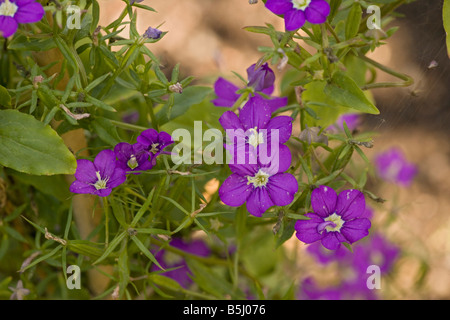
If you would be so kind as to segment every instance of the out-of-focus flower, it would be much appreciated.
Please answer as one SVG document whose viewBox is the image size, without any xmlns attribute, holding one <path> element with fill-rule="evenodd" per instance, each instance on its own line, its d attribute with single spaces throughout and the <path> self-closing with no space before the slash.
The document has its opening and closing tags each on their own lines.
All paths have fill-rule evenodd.
<svg viewBox="0 0 450 320">
<path fill-rule="evenodd" d="M 0 0 L 0 35 L 6 38 L 14 34 L 17 30 L 19 24 L 35 23 L 41 20 L 45 13 L 44 9 L 40 3 L 33 0 Z"/>
<path fill-rule="evenodd" d="M 309 145 L 312 143 L 322 143 L 328 146 L 328 137 L 322 133 L 320 135 L 319 133 L 321 129 L 320 127 L 307 127 L 303 130 L 302 130 L 299 136 L 299 139 L 305 142 Z"/>
<path fill-rule="evenodd" d="M 313 278 L 309 277 L 303 280 L 300 286 L 300 290 L 297 294 L 297 299 L 300 300 L 341 300 L 342 296 L 341 291 L 337 288 L 333 287 L 323 288 L 319 287 Z"/>
<path fill-rule="evenodd" d="M 325 22 L 330 12 L 330 5 L 324 0 L 267 0 L 266 7 L 275 14 L 284 15 L 285 23 L 285 27 L 287 31 L 293 31 L 302 27 L 305 23 L 307 21 L 313 24 L 320 24 Z"/>
<path fill-rule="evenodd" d="M 314 242 L 308 246 L 306 250 L 309 254 L 313 255 L 320 264 L 325 265 L 334 261 L 338 261 L 345 260 L 351 255 L 350 251 L 346 248 L 342 246 L 335 250 L 331 250 L 327 249 L 318 242 Z"/>
<path fill-rule="evenodd" d="M 363 238 L 368 235 L 371 222 L 366 218 L 360 218 L 365 211 L 365 201 L 364 196 L 360 191 L 352 189 L 342 191 L 338 196 L 334 190 L 330 187 L 324 186 L 314 189 L 311 195 L 311 204 L 314 212 L 305 214 L 311 220 L 298 220 L 295 225 L 296 235 L 299 240 L 308 244 L 313 243 L 320 240 L 323 246 L 330 250 L 335 250 L 339 248 L 341 243 L 344 242 L 351 244 Z"/>
<path fill-rule="evenodd" d="M 164 269 L 169 269 L 176 268 L 176 269 L 167 271 L 161 274 L 178 282 L 182 287 L 186 288 L 192 283 L 192 279 L 189 276 L 190 271 L 184 258 L 180 255 L 165 249 L 155 252 L 155 258 Z M 203 240 L 198 239 L 190 241 L 186 241 L 180 238 L 173 238 L 170 242 L 170 246 L 181 250 L 188 253 L 203 257 L 206 257 L 210 255 L 210 250 Z M 160 271 L 159 267 L 155 265 L 152 266 L 152 271 Z"/>
<path fill-rule="evenodd" d="M 121 142 L 114 147 L 114 151 L 116 155 L 117 159 L 117 166 L 124 170 L 128 173 L 132 172 L 134 174 L 140 174 L 139 171 L 143 171 L 148 170 L 152 168 L 152 163 L 151 158 L 153 154 L 151 154 L 146 150 L 142 144 L 136 143 L 132 145 L 125 142 Z"/>
<path fill-rule="evenodd" d="M 275 77 L 274 73 L 270 68 L 266 62 L 258 68 L 256 68 L 256 64 L 251 65 L 247 70 L 247 76 L 248 80 L 247 87 L 252 89 L 254 95 L 249 98 L 255 97 L 268 96 L 271 98 L 266 99 L 270 107 L 272 112 L 279 108 L 287 105 L 287 98 L 272 97 L 270 96 L 274 90 L 274 85 Z M 222 107 L 232 107 L 236 101 L 240 98 L 241 94 L 236 92 L 241 89 L 232 83 L 219 76 L 213 87 L 218 98 L 212 100 L 212 102 L 215 106 Z"/>
<path fill-rule="evenodd" d="M 377 155 L 374 160 L 376 170 L 379 176 L 383 179 L 390 182 L 396 183 L 405 187 L 409 186 L 412 182 L 417 173 L 417 169 L 415 165 L 407 161 L 402 151 L 395 147 Z"/>
<path fill-rule="evenodd" d="M 74 193 L 87 194 L 92 194 L 104 197 L 109 195 L 114 188 L 126 181 L 126 171 L 116 166 L 116 154 L 111 150 L 102 150 L 96 157 L 93 162 L 86 159 L 77 159 L 77 168 L 75 174 L 76 180 L 70 185 L 70 191 Z"/>
<path fill-rule="evenodd" d="M 385 237 L 380 234 L 375 234 L 366 241 L 357 245 L 353 248 L 352 264 L 354 269 L 361 274 L 366 274 L 367 268 L 371 265 L 376 265 L 380 268 L 380 272 L 384 274 L 388 273 L 392 268 L 400 253 L 399 248 L 388 241 Z"/>
<path fill-rule="evenodd" d="M 341 131 L 341 133 L 344 129 L 344 127 L 343 123 L 345 122 L 347 126 L 350 131 L 354 131 L 361 123 L 361 115 L 357 113 L 349 113 L 347 114 L 343 114 L 339 116 L 335 123 L 331 126 L 327 128 L 327 131 L 333 132 L 337 132 Z"/>
</svg>

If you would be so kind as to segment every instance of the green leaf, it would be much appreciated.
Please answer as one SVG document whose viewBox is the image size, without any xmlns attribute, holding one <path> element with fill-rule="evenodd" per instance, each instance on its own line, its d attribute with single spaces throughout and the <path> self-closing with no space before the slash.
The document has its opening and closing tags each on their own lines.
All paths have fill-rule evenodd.
<svg viewBox="0 0 450 320">
<path fill-rule="evenodd" d="M 154 273 L 153 273 L 149 275 L 149 280 L 153 282 L 156 285 L 178 292 L 182 291 L 182 288 L 180 284 L 176 281 L 168 277 Z"/>
<path fill-rule="evenodd" d="M 103 254 L 104 250 L 104 246 L 87 240 L 68 240 L 67 243 L 67 248 L 72 251 L 79 254 L 89 257 L 93 259 L 97 259 Z"/>
<path fill-rule="evenodd" d="M 334 100 L 335 103 L 339 105 L 357 110 L 365 113 L 374 114 L 379 114 L 379 111 L 373 103 L 366 97 L 364 93 L 352 79 L 341 72 L 336 72 L 332 78 L 332 82 L 326 85 L 324 91 L 327 96 Z"/>
<path fill-rule="evenodd" d="M 356 2 L 352 4 L 352 6 L 348 15 L 348 17 L 346 21 L 345 30 L 345 36 L 347 40 L 351 39 L 357 35 L 361 21 L 362 17 L 362 9 L 360 3 Z"/>
<path fill-rule="evenodd" d="M 11 106 L 11 97 L 8 92 L 6 88 L 0 85 L 0 106 L 9 107 Z"/>
<path fill-rule="evenodd" d="M 114 146 L 120 142 L 121 142 L 121 140 L 118 134 L 116 126 L 113 125 L 107 118 L 97 117 L 96 117 L 92 123 L 92 126 L 95 133 L 97 133 L 101 140 L 107 143 L 112 146 Z"/>
<path fill-rule="evenodd" d="M 153 255 L 147 248 L 136 236 L 132 236 L 131 238 L 136 245 L 145 256 L 151 261 L 155 264 L 161 269 L 164 270 L 164 269 L 159 263 Z"/>
<path fill-rule="evenodd" d="M 118 235 L 110 242 L 108 246 L 104 252 L 93 264 L 97 264 L 107 258 L 118 245 L 119 245 L 126 235 L 127 234 L 126 231 L 124 231 Z"/>
<path fill-rule="evenodd" d="M 171 109 L 170 115 L 168 117 L 170 106 L 166 104 L 156 115 L 157 120 L 159 125 L 162 125 L 184 114 L 190 107 L 198 104 L 202 102 L 205 97 L 213 91 L 210 87 L 196 86 L 192 86 L 194 87 L 189 87 L 183 90 L 183 93 L 179 94 L 176 94 L 173 105 Z"/>
<path fill-rule="evenodd" d="M 63 175 L 41 176 L 27 174 L 16 171 L 10 169 L 6 172 L 11 175 L 15 178 L 22 183 L 27 185 L 31 185 L 40 191 L 46 194 L 56 197 L 58 200 L 63 201 L 69 198 L 70 194 L 67 182 Z"/>
<path fill-rule="evenodd" d="M 447 50 L 449 58 L 450 58 L 450 0 L 444 0 L 443 9 L 443 23 L 446 34 L 446 38 Z"/>
<path fill-rule="evenodd" d="M 29 38 L 23 35 L 16 35 L 8 45 L 9 50 L 32 51 L 48 51 L 56 46 L 55 41 L 51 38 L 44 39 L 40 38 L 36 39 L 37 38 Z"/>
<path fill-rule="evenodd" d="M 0 164 L 18 171 L 36 175 L 74 174 L 76 169 L 76 160 L 74 156 L 65 145 L 63 141 L 51 127 L 37 120 L 32 116 L 13 110 L 0 110 Z"/>
<path fill-rule="evenodd" d="M 234 287 L 230 282 L 226 281 L 223 276 L 219 276 L 211 269 L 207 267 L 203 264 L 193 259 L 187 258 L 186 261 L 190 270 L 192 271 L 193 275 L 193 279 L 198 286 L 205 291 L 215 296 L 220 299 L 224 299 L 224 297 L 230 295 L 232 299 L 243 299 L 244 296 L 240 289 Z"/>
</svg>

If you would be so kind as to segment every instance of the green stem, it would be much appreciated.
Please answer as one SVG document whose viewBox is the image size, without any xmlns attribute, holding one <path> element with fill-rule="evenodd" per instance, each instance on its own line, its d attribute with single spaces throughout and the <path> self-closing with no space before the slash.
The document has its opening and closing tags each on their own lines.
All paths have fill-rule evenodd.
<svg viewBox="0 0 450 320">
<path fill-rule="evenodd" d="M 150 117 L 152 126 L 155 130 L 159 131 L 159 127 L 154 111 L 153 107 L 153 103 L 150 98 L 149 98 L 146 96 L 144 96 L 147 103 L 148 110 Z"/>
<path fill-rule="evenodd" d="M 364 90 L 379 88 L 400 87 L 406 87 L 412 85 L 414 82 L 413 78 L 405 74 L 400 73 L 395 71 L 390 68 L 379 63 L 361 54 L 357 56 L 364 61 L 389 74 L 404 81 L 405 82 L 386 82 L 374 83 L 368 84 L 360 88 Z"/>
<path fill-rule="evenodd" d="M 105 248 L 107 248 L 109 244 L 109 207 L 107 197 L 102 197 L 103 203 L 103 209 L 105 217 Z"/>
<path fill-rule="evenodd" d="M 148 128 L 140 126 L 127 123 L 119 121 L 114 120 L 110 120 L 111 123 L 116 126 L 125 129 L 135 131 L 143 131 L 147 129 L 149 129 Z"/>
</svg>

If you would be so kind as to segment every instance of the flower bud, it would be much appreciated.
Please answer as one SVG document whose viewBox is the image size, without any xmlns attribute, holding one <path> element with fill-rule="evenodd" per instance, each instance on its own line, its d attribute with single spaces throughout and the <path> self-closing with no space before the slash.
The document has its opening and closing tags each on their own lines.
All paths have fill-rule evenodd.
<svg viewBox="0 0 450 320">
<path fill-rule="evenodd" d="M 261 91 L 270 87 L 274 85 L 275 77 L 274 72 L 270 68 L 266 62 L 259 67 L 254 64 L 247 69 L 248 79 L 248 86 L 253 87 L 255 91 Z"/>
<path fill-rule="evenodd" d="M 180 93 L 180 95 L 183 91 L 183 88 L 181 84 L 178 82 L 175 84 L 173 84 L 169 86 L 169 90 L 172 92 L 176 93 Z"/>
<path fill-rule="evenodd" d="M 321 129 L 320 127 L 307 127 L 300 133 L 299 138 L 300 140 L 304 141 L 309 145 L 312 143 L 321 143 L 327 145 L 328 145 L 328 137 L 323 134 L 319 134 L 319 133 Z"/>
<path fill-rule="evenodd" d="M 144 38 L 149 39 L 159 39 L 161 37 L 162 31 L 159 31 L 161 30 L 155 28 L 149 27 L 145 32 L 143 35 Z"/>
</svg>

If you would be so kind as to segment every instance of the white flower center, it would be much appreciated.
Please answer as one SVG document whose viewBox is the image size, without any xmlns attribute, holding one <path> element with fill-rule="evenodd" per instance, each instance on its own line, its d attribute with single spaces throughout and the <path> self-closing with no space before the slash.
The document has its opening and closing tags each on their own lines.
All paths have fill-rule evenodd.
<svg viewBox="0 0 450 320">
<path fill-rule="evenodd" d="M 304 11 L 309 5 L 312 0 L 291 0 L 294 8 L 299 10 L 303 10 Z"/>
<path fill-rule="evenodd" d="M 326 226 L 325 229 L 329 232 L 336 231 L 340 231 L 341 228 L 345 222 L 346 221 L 342 220 L 341 216 L 335 213 L 324 219 L 324 221 L 328 221 L 333 223 L 335 225 L 334 227 L 331 225 Z"/>
<path fill-rule="evenodd" d="M 259 187 L 266 186 L 267 182 L 268 183 L 270 175 L 260 169 L 253 177 L 249 176 L 247 176 L 248 181 L 247 184 L 247 185 L 252 184 L 255 186 L 253 187 Z"/>
<path fill-rule="evenodd" d="M 135 155 L 132 154 L 130 158 L 127 163 L 128 167 L 133 170 L 134 169 L 138 166 L 138 163 L 136 159 Z"/>
<path fill-rule="evenodd" d="M 151 143 L 151 148 L 152 149 L 148 150 L 154 154 L 156 154 L 159 150 L 159 143 L 154 143 L 152 145 Z"/>
<path fill-rule="evenodd" d="M 14 17 L 14 16 L 18 9 L 18 6 L 14 3 L 13 3 L 8 0 L 4 0 L 6 1 L 1 4 L 0 5 L 0 16 L 7 16 Z"/>
<path fill-rule="evenodd" d="M 100 176 L 100 171 L 97 171 L 96 174 L 97 179 L 98 179 L 96 183 L 92 185 L 97 189 L 95 190 L 106 189 L 107 187 L 106 185 L 109 180 L 109 177 L 102 179 L 101 174 Z"/>
<path fill-rule="evenodd" d="M 263 133 L 262 132 L 258 132 L 257 127 L 249 129 L 249 130 L 251 133 L 248 139 L 248 143 L 254 147 L 256 148 L 258 145 L 264 143 Z"/>
</svg>

